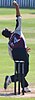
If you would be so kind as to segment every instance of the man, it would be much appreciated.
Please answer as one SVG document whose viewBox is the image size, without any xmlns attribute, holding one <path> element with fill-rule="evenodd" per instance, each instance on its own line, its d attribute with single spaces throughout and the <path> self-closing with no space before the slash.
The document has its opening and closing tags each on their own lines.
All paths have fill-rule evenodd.
<svg viewBox="0 0 35 100">
<path fill-rule="evenodd" d="M 13 1 L 13 4 L 15 7 L 16 8 L 16 28 L 15 28 L 14 32 L 11 33 L 11 32 L 6 29 L 6 31 L 5 30 L 2 32 L 2 35 L 5 35 L 5 32 L 6 32 L 6 36 L 5 37 L 9 38 L 9 43 L 8 43 L 9 52 L 11 56 L 11 51 L 12 51 L 12 56 L 11 57 L 13 57 L 14 60 L 15 61 L 15 59 L 18 60 L 20 59 L 20 60 L 24 60 L 25 61 L 25 64 L 24 67 L 25 69 L 24 69 L 24 73 L 25 75 L 24 76 L 26 76 L 28 72 L 29 71 L 28 66 L 29 66 L 29 55 L 27 53 L 28 52 L 28 49 L 26 45 L 26 41 L 23 34 L 22 34 L 22 29 L 21 29 L 21 15 L 20 15 L 19 7 L 16 1 Z M 13 75 L 13 76 L 6 76 L 5 80 L 4 87 L 6 89 L 7 87 L 11 82 L 14 82 L 15 80 L 14 79 L 15 79 L 15 76 Z M 19 57 L 19 53 L 18 56 L 16 56 L 17 55 L 17 52 L 14 51 L 15 49 L 14 48 L 16 48 L 17 49 L 17 51 L 19 50 L 17 49 L 18 47 L 24 47 L 24 53 L 22 54 L 23 55 L 23 58 Z M 29 92 L 29 89 L 27 88 L 28 87 L 28 82 L 26 81 L 26 79 L 24 79 L 24 87 L 26 87 L 24 89 L 25 92 Z M 21 82 L 22 90 L 23 91 L 23 81 Z M 16 63 L 16 69 L 18 71 L 17 68 L 18 67 Z M 16 75 L 16 81 L 17 81 L 17 75 Z M 8 34 L 7 34 L 8 31 Z M 14 49 L 12 50 L 12 49 Z M 20 52 L 20 51 L 19 51 Z"/>
</svg>

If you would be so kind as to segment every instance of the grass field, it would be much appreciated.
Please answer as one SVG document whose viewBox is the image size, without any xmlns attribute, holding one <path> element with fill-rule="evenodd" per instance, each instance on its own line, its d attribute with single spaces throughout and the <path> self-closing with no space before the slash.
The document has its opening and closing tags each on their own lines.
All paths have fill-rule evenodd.
<svg viewBox="0 0 35 100">
<path fill-rule="evenodd" d="M 10 19 L 6 20 L 7 19 L 3 20 L 5 19 L 2 20 L 2 18 L 0 18 L 0 88 L 3 88 L 4 84 L 4 80 L 6 75 L 10 75 L 13 74 L 14 70 L 14 63 L 12 59 L 10 57 L 8 53 L 8 49 L 7 42 L 8 44 L 8 39 L 4 38 L 2 35 L 2 31 L 4 28 L 8 28 L 9 29 L 12 31 L 14 28 L 15 30 L 15 22 L 16 24 L 15 19 L 16 18 L 9 20 Z M 29 82 L 31 85 L 32 83 L 32 87 L 35 87 L 35 17 L 31 18 L 33 17 L 29 18 L 24 18 L 26 19 L 22 18 L 22 30 L 25 37 L 26 38 L 27 46 L 31 48 L 31 50 L 29 54 L 30 55 L 30 59 L 29 72 L 26 78 Z M 15 9 L 9 9 L 5 8 L 7 9 L 3 8 L 0 8 L 0 17 L 2 16 L 3 17 L 8 16 L 8 18 L 10 14 L 11 16 L 11 17 L 15 15 Z M 34 16 L 35 14 L 35 10 L 25 9 L 20 9 L 20 11 L 23 17 L 24 14 L 29 14 Z M 3 100 L 3 98 L 0 98 L 0 100 Z M 8 98 L 8 100 L 11 100 L 11 98 Z M 11 87 L 12 83 L 11 85 L 8 87 Z M 34 100 L 33 97 L 32 100 Z M 4 99 L 6 100 L 6 98 Z M 19 99 L 21 100 L 21 98 Z M 14 99 L 14 98 L 13 97 L 13 99 Z M 22 99 L 23 99 L 23 98 L 22 97 Z M 27 99 L 26 98 L 26 100 L 27 100 Z M 29 98 L 29 100 L 30 100 L 30 99 Z"/>
<path fill-rule="evenodd" d="M 0 98 L 0 100 L 8 100 L 6 99 L 11 100 L 22 100 L 20 99 L 24 100 L 27 100 L 27 98 L 23 99 L 24 98 Z M 28 98 L 28 100 L 35 100 L 35 98 L 30 98 L 32 99 Z"/>
</svg>

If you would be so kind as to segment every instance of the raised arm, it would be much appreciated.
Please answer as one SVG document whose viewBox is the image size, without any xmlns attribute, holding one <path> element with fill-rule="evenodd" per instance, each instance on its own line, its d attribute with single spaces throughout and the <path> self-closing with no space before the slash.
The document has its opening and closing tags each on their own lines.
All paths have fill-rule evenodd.
<svg viewBox="0 0 35 100">
<path fill-rule="evenodd" d="M 13 3 L 14 7 L 15 5 L 16 11 L 16 16 L 20 16 L 20 12 L 18 3 L 14 0 Z"/>
</svg>

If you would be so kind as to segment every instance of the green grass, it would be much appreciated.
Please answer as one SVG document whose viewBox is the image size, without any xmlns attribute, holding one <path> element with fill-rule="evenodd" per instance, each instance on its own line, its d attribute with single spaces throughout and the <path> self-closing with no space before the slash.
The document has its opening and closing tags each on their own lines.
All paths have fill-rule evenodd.
<svg viewBox="0 0 35 100">
<path fill-rule="evenodd" d="M 5 97 L 7 98 L 3 97 L 5 98 L 0 98 L 2 100 L 8 100 L 6 99 L 11 100 L 22 100 L 20 99 L 25 100 L 35 100 L 35 98 L 15 98 Z"/>
<path fill-rule="evenodd" d="M 21 9 L 20 11 L 23 15 L 23 13 L 26 14 L 35 14 L 35 9 Z"/>
<path fill-rule="evenodd" d="M 15 9 L 9 8 L 0 8 L 0 15 L 8 15 L 15 14 Z"/>
<path fill-rule="evenodd" d="M 8 44 L 8 39 L 6 39 L 1 35 L 3 34 L 1 34 L 3 29 L 6 28 L 10 29 L 12 31 L 14 28 L 15 30 L 15 24 L 16 24 L 15 20 L 9 20 L 11 21 L 7 20 L 1 20 L 0 23 L 0 89 L 2 87 L 3 89 L 4 84 L 4 80 L 6 75 L 12 75 L 14 71 L 14 63 L 12 59 L 10 57 L 8 53 L 8 47 L 7 42 Z M 29 83 L 34 83 L 35 85 L 35 18 L 31 19 L 32 18 L 28 19 L 22 19 L 22 30 L 25 37 L 26 38 L 27 46 L 31 48 L 31 50 L 29 54 L 30 55 L 30 59 L 29 62 L 30 60 L 29 72 L 26 78 L 27 79 Z M 15 9 L 12 9 L 0 8 L 0 15 L 4 15 L 2 16 L 7 15 L 15 14 Z M 27 13 L 31 14 L 35 14 L 35 10 L 25 9 L 20 9 L 21 13 L 23 14 L 23 13 L 27 14 Z M 0 98 L 0 100 L 4 100 L 2 99 L 7 100 L 8 99 L 9 100 L 13 99 L 14 100 L 15 99 L 16 100 L 16 98 L 10 98 L 8 97 L 4 98 Z M 22 100 L 21 99 L 25 100 L 26 99 L 26 100 L 29 99 L 30 100 L 30 99 L 34 100 L 35 98 L 25 98 L 25 99 L 23 98 L 17 98 L 18 99 Z M 12 85 L 12 84 L 11 83 L 11 85 Z"/>
<path fill-rule="evenodd" d="M 1 27 L 0 25 L 0 30 L 3 30 L 4 28 L 8 28 L 12 30 L 14 29 L 15 25 L 15 21 L 13 20 L 7 20 L 9 21 L 4 20 L 2 21 L 0 21 Z"/>
<path fill-rule="evenodd" d="M 0 15 L 9 15 L 13 14 L 14 16 L 15 12 L 15 9 L 9 8 L 0 8 Z M 35 9 L 20 9 L 20 11 L 23 15 L 23 13 L 26 14 L 35 14 Z"/>
</svg>

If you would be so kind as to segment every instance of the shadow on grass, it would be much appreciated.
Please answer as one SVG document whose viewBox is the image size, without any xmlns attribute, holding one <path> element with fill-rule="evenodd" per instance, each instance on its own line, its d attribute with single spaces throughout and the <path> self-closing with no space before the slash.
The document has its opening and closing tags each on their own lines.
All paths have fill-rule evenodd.
<svg viewBox="0 0 35 100">
<path fill-rule="evenodd" d="M 9 94 L 5 93 L 0 93 L 0 97 L 3 96 L 1 97 L 9 96 L 13 96 L 15 94 L 13 93 L 7 93 Z"/>
</svg>

